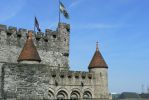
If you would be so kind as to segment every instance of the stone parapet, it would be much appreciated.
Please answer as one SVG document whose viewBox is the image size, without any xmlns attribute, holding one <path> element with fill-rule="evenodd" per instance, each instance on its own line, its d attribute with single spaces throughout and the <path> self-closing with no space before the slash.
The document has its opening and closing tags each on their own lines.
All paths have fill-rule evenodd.
<svg viewBox="0 0 149 100">
<path fill-rule="evenodd" d="M 59 43 L 61 44 L 65 40 L 60 37 L 66 37 L 66 41 L 69 37 L 70 28 L 69 24 L 62 23 L 58 26 L 61 27 L 55 31 L 48 29 L 45 30 L 45 32 L 34 32 L 33 30 L 29 30 L 21 28 L 16 29 L 18 28 L 17 27 L 9 26 L 4 25 L 0 24 L 0 31 L 1 35 L 0 33 L 1 38 L 7 39 L 6 40 L 7 44 L 3 44 L 1 39 L 0 43 L 1 41 L 1 45 L 10 45 L 14 46 L 23 47 L 24 45 L 24 43 L 27 37 L 28 31 L 33 31 L 34 34 L 33 35 L 35 44 L 39 50 L 41 50 L 45 49 L 47 51 L 51 51 L 51 47 L 52 48 L 58 51 L 62 51 L 60 50 L 62 46 L 58 45 Z M 17 43 L 19 42 L 21 41 L 21 43 Z M 61 33 L 62 32 L 64 33 Z M 11 42 L 13 43 L 10 43 Z M 18 45 L 19 44 L 21 45 Z M 67 48 L 68 50 L 68 47 Z"/>
<path fill-rule="evenodd" d="M 70 80 L 72 79 L 85 80 L 85 79 L 88 80 L 94 80 L 95 78 L 95 73 L 86 72 L 80 71 L 66 71 L 54 69 L 55 70 L 51 70 L 51 72 L 50 72 L 52 77 L 54 78 L 54 77 L 62 79 L 65 79 L 66 78 Z"/>
<path fill-rule="evenodd" d="M 42 61 L 41 64 L 47 64 L 51 66 L 58 66 L 62 68 L 60 69 L 68 69 L 69 63 L 69 59 L 68 61 L 69 55 L 69 41 L 70 25 L 65 23 L 61 23 L 57 26 L 59 27 L 55 30 L 46 29 L 45 32 L 34 32 L 33 30 L 29 30 L 21 28 L 19 28 L 11 26 L 1 25 L 0 23 L 0 53 L 1 59 L 0 57 L 0 62 L 9 62 L 16 63 L 17 61 L 17 59 L 21 51 L 28 36 L 28 32 L 31 31 L 33 31 L 33 41 L 38 51 Z"/>
</svg>

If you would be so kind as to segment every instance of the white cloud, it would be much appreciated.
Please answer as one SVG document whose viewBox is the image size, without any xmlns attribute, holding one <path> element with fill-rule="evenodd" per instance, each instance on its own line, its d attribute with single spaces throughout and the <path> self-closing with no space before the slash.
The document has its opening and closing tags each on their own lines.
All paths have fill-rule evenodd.
<svg viewBox="0 0 149 100">
<path fill-rule="evenodd" d="M 99 29 L 103 28 L 101 29 L 106 28 L 115 28 L 126 27 L 124 25 L 118 24 L 105 24 L 95 23 L 91 23 L 89 24 L 83 24 L 73 25 L 72 28 L 77 29 L 98 29 L 101 28 Z"/>
<path fill-rule="evenodd" d="M 84 1 L 85 0 L 74 0 L 70 6 L 68 7 L 71 8 L 72 8 L 78 5 Z"/>
<path fill-rule="evenodd" d="M 3 22 L 13 17 L 20 11 L 21 11 L 21 10 L 24 6 L 26 2 L 26 0 L 14 0 L 16 1 L 10 0 L 2 0 L 0 6 L 1 7 L 0 12 L 1 12 L 0 17 L 0 22 Z"/>
</svg>

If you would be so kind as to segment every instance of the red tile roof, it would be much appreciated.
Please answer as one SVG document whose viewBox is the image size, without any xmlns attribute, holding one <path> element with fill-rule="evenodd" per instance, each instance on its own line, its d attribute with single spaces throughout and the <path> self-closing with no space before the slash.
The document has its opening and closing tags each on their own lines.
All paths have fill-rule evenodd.
<svg viewBox="0 0 149 100">
<path fill-rule="evenodd" d="M 25 44 L 19 56 L 18 61 L 18 62 L 23 61 L 36 61 L 40 62 L 41 60 L 36 48 L 33 42 L 32 37 L 32 32 L 29 32 L 28 35 L 28 39 L 27 39 Z"/>
<path fill-rule="evenodd" d="M 96 50 L 92 59 L 88 67 L 89 69 L 94 68 L 108 68 L 108 67 L 102 55 L 99 50 L 98 45 L 98 41 L 96 45 Z"/>
</svg>

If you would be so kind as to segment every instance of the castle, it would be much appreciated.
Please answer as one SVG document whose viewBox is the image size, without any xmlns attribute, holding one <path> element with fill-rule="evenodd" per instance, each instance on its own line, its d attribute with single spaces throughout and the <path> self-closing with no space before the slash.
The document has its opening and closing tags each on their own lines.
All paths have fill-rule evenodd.
<svg viewBox="0 0 149 100">
<path fill-rule="evenodd" d="M 78 71 L 73 71 L 69 70 L 69 45 L 70 25 L 65 23 L 59 23 L 55 32 L 49 29 L 45 29 L 45 33 L 39 32 L 35 33 L 34 31 L 30 30 L 22 29 L 18 29 L 15 27 L 8 27 L 5 25 L 0 25 L 0 99 L 9 100 L 13 99 L 14 100 L 36 100 L 51 99 L 51 100 L 55 99 L 59 100 L 70 99 L 72 100 L 87 99 L 97 100 L 104 99 L 108 100 L 109 96 L 108 85 L 108 67 L 101 54 L 98 48 L 98 44 L 97 44 L 95 53 L 88 67 L 89 71 L 88 72 Z"/>
</svg>

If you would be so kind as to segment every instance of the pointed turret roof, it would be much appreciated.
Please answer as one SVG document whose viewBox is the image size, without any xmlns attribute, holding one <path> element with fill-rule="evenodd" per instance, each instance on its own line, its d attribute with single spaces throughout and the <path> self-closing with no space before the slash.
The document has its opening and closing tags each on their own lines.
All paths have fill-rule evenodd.
<svg viewBox="0 0 149 100">
<path fill-rule="evenodd" d="M 96 50 L 92 59 L 88 67 L 89 69 L 94 68 L 108 68 L 108 67 L 102 55 L 99 50 L 98 45 L 98 41 L 96 44 Z"/>
<path fill-rule="evenodd" d="M 41 60 L 36 48 L 33 42 L 32 37 L 32 33 L 31 30 L 28 34 L 28 37 L 24 46 L 19 56 L 18 61 L 18 62 L 23 61 L 36 61 L 40 62 Z"/>
</svg>

